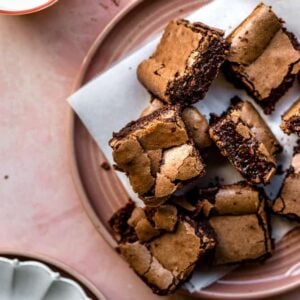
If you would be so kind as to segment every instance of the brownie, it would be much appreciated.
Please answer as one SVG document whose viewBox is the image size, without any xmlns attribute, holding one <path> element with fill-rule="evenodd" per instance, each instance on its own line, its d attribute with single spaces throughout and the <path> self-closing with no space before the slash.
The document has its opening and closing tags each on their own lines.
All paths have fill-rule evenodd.
<svg viewBox="0 0 300 300">
<path fill-rule="evenodd" d="M 211 146 L 213 141 L 211 140 L 208 132 L 209 128 L 208 122 L 198 109 L 193 106 L 189 106 L 182 109 L 182 118 L 187 130 L 188 135 L 193 141 L 198 149 L 201 151 Z M 156 98 L 152 98 L 149 105 L 145 108 L 141 114 L 141 116 L 145 116 L 165 106 L 165 104 L 160 100 Z"/>
<path fill-rule="evenodd" d="M 223 31 L 209 27 L 202 23 L 190 23 L 185 20 L 173 20 L 167 25 L 162 38 L 156 50 L 150 58 L 145 60 L 138 66 L 137 75 L 141 83 L 155 96 L 167 103 L 186 105 L 191 104 L 203 99 L 213 80 L 217 76 L 220 66 L 224 61 L 227 53 L 228 45 L 223 38 Z"/>
<path fill-rule="evenodd" d="M 260 3 L 254 10 L 228 37 L 227 40 L 231 45 L 228 57 L 223 67 L 226 77 L 238 87 L 244 88 L 262 107 L 266 113 L 271 113 L 274 109 L 275 104 L 279 99 L 291 86 L 300 68 L 300 48 L 295 36 L 284 28 L 281 20 L 273 12 L 270 7 Z"/>
<path fill-rule="evenodd" d="M 246 179 L 253 184 L 268 183 L 276 170 L 275 155 L 281 151 L 281 147 L 268 126 L 266 124 L 250 102 L 241 100 L 238 98 L 234 98 L 233 103 L 225 113 L 219 117 L 212 115 L 210 122 L 210 127 L 209 132 L 212 139 L 220 150 L 223 155 L 228 158 L 231 163 L 241 174 Z"/>
<path fill-rule="evenodd" d="M 294 220 L 300 221 L 300 197 L 299 199 L 300 191 L 300 153 L 295 153 L 292 160 L 290 170 L 288 171 L 282 187 L 278 197 L 274 202 L 272 208 L 274 213 L 288 218 Z"/>
<path fill-rule="evenodd" d="M 282 117 L 281 128 L 285 133 L 289 134 L 294 133 L 298 135 L 300 138 L 300 98 L 299 98 Z"/>
<path fill-rule="evenodd" d="M 161 295 L 169 294 L 175 291 L 178 286 L 188 279 L 197 264 L 199 264 L 212 253 L 216 243 L 214 233 L 208 224 L 197 222 L 179 213 L 174 205 L 163 205 L 158 208 L 136 208 L 132 202 L 120 210 L 111 218 L 110 223 L 115 233 L 119 243 L 118 250 L 131 267 L 154 292 Z M 132 239 L 134 233 L 136 238 Z M 127 215 L 127 219 L 123 217 Z"/>
<path fill-rule="evenodd" d="M 131 185 L 133 189 L 147 205 L 156 206 L 164 202 L 177 190 L 182 187 L 187 183 L 205 174 L 203 163 L 199 153 L 193 142 L 189 137 L 181 115 L 181 110 L 179 106 L 166 106 L 150 114 L 130 123 L 117 133 L 114 133 L 112 138 L 109 143 L 113 151 L 113 157 L 117 168 L 127 174 Z"/>
<path fill-rule="evenodd" d="M 216 265 L 262 261 L 271 255 L 272 245 L 269 223 L 265 209 L 265 198 L 263 192 L 258 189 L 248 185 L 245 181 L 236 184 L 200 190 L 197 197 L 198 201 L 197 205 L 198 209 L 199 218 L 207 217 L 210 225 L 214 230 L 217 238 L 217 243 L 214 255 L 214 259 L 213 263 Z"/>
</svg>

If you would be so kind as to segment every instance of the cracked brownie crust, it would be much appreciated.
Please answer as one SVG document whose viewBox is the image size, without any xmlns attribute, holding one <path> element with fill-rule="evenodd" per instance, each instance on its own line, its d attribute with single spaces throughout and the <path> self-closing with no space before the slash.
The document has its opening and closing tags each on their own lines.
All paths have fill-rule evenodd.
<svg viewBox="0 0 300 300">
<path fill-rule="evenodd" d="M 208 222 L 215 232 L 217 240 L 213 263 L 216 265 L 262 261 L 270 256 L 273 247 L 270 230 L 269 221 L 266 212 L 265 199 L 262 191 L 250 186 L 245 182 L 241 182 L 236 184 L 199 190 L 193 197 L 192 204 L 195 208 L 193 212 L 195 219 L 208 218 Z M 191 199 L 187 196 L 188 201 Z"/>
<path fill-rule="evenodd" d="M 116 213 L 109 222 L 116 233 L 117 237 L 120 242 L 118 248 L 121 254 L 138 275 L 143 279 L 154 292 L 161 295 L 165 295 L 171 293 L 182 283 L 189 277 L 198 262 L 209 254 L 215 246 L 215 240 L 213 231 L 206 225 L 194 221 L 182 215 L 178 215 L 176 207 L 171 205 L 164 205 L 159 208 L 144 209 L 135 207 L 130 204 Z M 146 228 L 143 229 L 143 239 L 138 238 L 141 234 L 140 224 L 147 223 L 152 228 L 153 232 Z M 128 239 L 127 234 L 132 231 L 136 231 L 136 239 L 132 240 L 132 233 Z M 130 216 L 127 220 L 118 216 Z M 119 237 L 121 231 L 121 240 Z M 155 235 L 152 234 L 156 231 Z"/>
<path fill-rule="evenodd" d="M 192 140 L 189 139 L 184 123 L 181 117 L 181 111 L 179 107 L 173 106 L 174 107 L 166 106 L 148 115 L 130 123 L 120 131 L 114 134 L 109 143 L 113 150 L 113 157 L 118 169 L 125 172 L 127 174 L 133 189 L 147 205 L 156 206 L 164 202 L 178 189 L 185 183 L 200 176 L 204 175 L 204 165 L 198 152 Z"/>
<path fill-rule="evenodd" d="M 201 151 L 211 146 L 212 142 L 208 133 L 209 127 L 208 123 L 205 117 L 201 113 L 198 109 L 192 106 L 188 106 L 182 110 L 182 119 L 184 123 L 187 130 L 188 135 L 193 141 L 199 150 Z M 163 102 L 156 98 L 153 98 L 150 102 L 149 106 L 145 108 L 141 115 L 142 117 L 148 115 L 157 110 L 165 106 Z"/>
<path fill-rule="evenodd" d="M 220 66 L 224 62 L 227 51 L 228 45 L 223 38 L 223 31 L 213 28 L 201 23 L 190 23 L 185 20 L 174 20 L 169 23 L 155 52 L 150 58 L 144 61 L 139 65 L 137 73 L 140 82 L 155 96 L 167 103 L 186 105 L 191 104 L 203 99 L 213 79 L 217 76 Z"/>
<path fill-rule="evenodd" d="M 272 12 L 271 7 L 265 5 L 261 3 L 255 9 L 229 36 L 227 40 L 231 45 L 228 58 L 223 67 L 226 77 L 238 87 L 244 88 L 262 107 L 266 113 L 271 113 L 274 109 L 275 104 L 279 99 L 291 86 L 296 76 L 300 69 L 300 48 L 296 38 L 293 34 L 287 31 L 282 25 L 282 21 Z"/>
<path fill-rule="evenodd" d="M 210 135 L 224 156 L 228 158 L 231 163 L 251 184 L 268 183 L 276 170 L 275 156 L 282 148 L 268 127 L 264 122 L 250 102 L 238 100 L 234 99 L 235 104 L 230 107 L 227 112 L 220 117 L 212 116 L 209 131 Z"/>
<path fill-rule="evenodd" d="M 300 98 L 298 98 L 298 99 L 291 107 L 282 117 L 282 121 L 281 126 L 280 126 L 283 131 L 288 134 L 294 133 L 298 135 L 300 138 Z"/>
</svg>

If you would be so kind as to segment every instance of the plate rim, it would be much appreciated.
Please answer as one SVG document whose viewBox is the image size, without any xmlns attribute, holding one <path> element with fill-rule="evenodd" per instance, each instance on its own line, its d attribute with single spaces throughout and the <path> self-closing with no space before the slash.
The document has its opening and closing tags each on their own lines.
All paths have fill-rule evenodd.
<svg viewBox="0 0 300 300">
<path fill-rule="evenodd" d="M 73 183 L 78 193 L 81 202 L 89 218 L 97 230 L 112 249 L 114 250 L 117 244 L 109 232 L 99 219 L 89 201 L 82 182 L 80 176 L 78 165 L 76 159 L 74 139 L 75 129 L 75 122 L 76 114 L 70 105 L 69 107 L 67 125 L 67 140 L 69 157 Z M 125 7 L 111 19 L 101 32 L 98 35 L 92 44 L 84 58 L 79 68 L 79 70 L 72 86 L 70 95 L 76 92 L 82 85 L 83 79 L 90 64 L 102 42 L 114 28 L 117 23 L 124 17 L 142 3 L 150 0 L 136 0 Z M 190 293 L 183 291 L 182 294 L 191 295 L 213 299 L 249 299 L 249 294 L 245 293 L 222 293 L 205 289 L 192 293 Z M 283 286 L 266 291 L 251 293 L 251 299 L 262 299 L 269 297 L 278 296 L 295 289 L 300 286 L 300 280 Z"/>
<path fill-rule="evenodd" d="M 67 275 L 71 275 L 74 279 L 73 280 L 79 284 L 84 291 L 88 290 L 92 294 L 97 297 L 96 300 L 108 300 L 99 289 L 88 279 L 79 272 L 78 271 L 53 257 L 43 254 L 37 252 L 33 252 L 16 250 L 8 248 L 0 248 L 0 256 L 10 258 L 14 257 L 21 261 L 25 260 L 23 259 L 34 260 L 43 263 L 53 271 L 51 268 L 51 266 L 60 270 L 64 271 Z"/>
</svg>

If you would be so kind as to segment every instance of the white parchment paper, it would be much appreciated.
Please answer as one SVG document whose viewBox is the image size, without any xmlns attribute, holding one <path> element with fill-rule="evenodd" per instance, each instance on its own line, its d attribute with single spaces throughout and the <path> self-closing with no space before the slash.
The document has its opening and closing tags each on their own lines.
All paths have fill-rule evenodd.
<svg viewBox="0 0 300 300">
<path fill-rule="evenodd" d="M 109 162 L 113 163 L 111 152 L 108 142 L 112 135 L 112 131 L 118 131 L 131 120 L 137 119 L 140 113 L 148 104 L 150 97 L 148 93 L 136 79 L 136 67 L 143 59 L 148 58 L 154 50 L 159 39 L 158 37 L 87 84 L 68 99 L 70 104 L 81 119 L 95 140 L 106 156 Z M 228 107 L 230 98 L 237 95 L 246 100 L 250 100 L 255 106 L 269 125 L 285 149 L 279 157 L 279 162 L 284 168 L 288 167 L 295 142 L 295 138 L 283 134 L 279 127 L 281 116 L 300 94 L 299 85 L 295 84 L 276 106 L 276 111 L 270 116 L 264 115 L 260 109 L 243 90 L 237 90 L 220 75 L 213 83 L 204 100 L 195 105 L 202 113 L 208 116 L 210 112 L 221 113 Z M 191 21 L 200 21 L 212 26 L 221 28 L 228 34 L 252 11 L 259 1 L 253 0 L 216 0 L 187 17 Z M 286 22 L 286 27 L 300 39 L 300 0 L 270 0 L 264 2 L 273 6 L 273 10 Z M 196 271 L 190 281 L 186 284 L 186 288 L 191 292 L 204 288 L 220 278 L 230 271 L 232 267 L 224 267 Z M 216 167 L 210 167 L 208 174 L 201 181 L 200 185 L 205 185 L 209 182 L 214 182 L 216 176 L 224 179 L 224 184 L 233 183 L 241 179 L 240 175 L 231 167 L 227 164 Z M 272 220 L 273 230 L 273 236 L 277 242 L 292 228 L 297 225 L 275 216 Z M 267 194 L 273 199 L 279 190 L 283 177 L 275 175 L 270 185 L 266 187 Z M 125 175 L 118 171 L 118 176 L 133 200 L 138 201 L 137 197 L 133 192 Z"/>
</svg>

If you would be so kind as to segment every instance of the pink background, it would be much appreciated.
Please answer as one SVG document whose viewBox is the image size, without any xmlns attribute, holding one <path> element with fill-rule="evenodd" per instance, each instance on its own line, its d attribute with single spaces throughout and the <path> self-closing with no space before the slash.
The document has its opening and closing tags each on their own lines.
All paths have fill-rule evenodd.
<svg viewBox="0 0 300 300">
<path fill-rule="evenodd" d="M 116 13 L 135 0 L 122 0 L 119 4 L 110 0 L 60 0 L 56 5 L 44 11 L 31 15 L 15 17 L 9 16 L 0 16 L 0 89 L 1 93 L 0 112 L 0 249 L 19 250 L 45 254 L 65 263 L 84 275 L 92 282 L 110 299 L 157 299 L 141 281 L 138 292 L 130 282 L 135 275 L 119 257 L 105 242 L 96 230 L 83 209 L 72 180 L 68 155 L 67 122 L 68 105 L 65 100 L 70 93 L 75 76 L 87 51 L 96 37 Z M 297 292 L 288 299 L 295 299 Z"/>
</svg>

